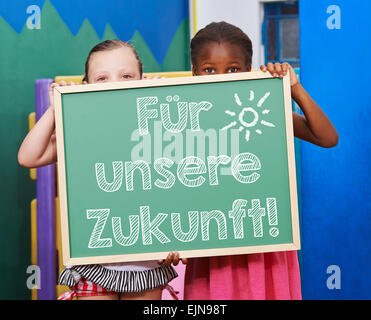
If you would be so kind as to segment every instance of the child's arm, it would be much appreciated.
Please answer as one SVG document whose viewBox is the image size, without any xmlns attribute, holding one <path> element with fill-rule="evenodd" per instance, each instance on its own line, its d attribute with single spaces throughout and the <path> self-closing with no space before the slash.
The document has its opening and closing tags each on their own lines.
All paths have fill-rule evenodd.
<svg viewBox="0 0 371 320">
<path fill-rule="evenodd" d="M 56 162 L 56 141 L 54 133 L 55 126 L 54 113 L 54 109 L 51 105 L 35 125 L 29 133 L 28 133 L 21 146 L 18 153 L 18 161 L 20 165 L 30 168 L 35 167 L 39 167 Z"/>
<path fill-rule="evenodd" d="M 293 98 L 303 112 L 305 116 L 299 114 L 294 112 L 293 115 L 294 135 L 299 138 L 307 141 L 322 147 L 326 147 L 327 148 L 336 146 L 338 142 L 338 135 L 336 130 L 329 119 L 317 104 L 306 91 L 299 82 L 295 73 L 291 66 L 287 63 L 280 64 L 278 63 L 273 64 L 268 62 L 267 66 L 261 66 L 261 70 L 265 72 L 268 70 L 273 76 L 283 77 L 285 75 L 290 72 L 291 93 Z"/>
<path fill-rule="evenodd" d="M 60 84 L 53 83 L 49 89 L 49 94 L 50 106 L 44 114 L 29 132 L 22 143 L 18 153 L 18 160 L 19 164 L 25 167 L 32 168 L 44 166 L 56 162 L 57 160 L 56 138 L 54 133 L 55 127 L 55 121 L 53 101 L 53 93 L 54 87 L 67 85 L 65 82 L 61 82 Z M 72 81 L 69 85 L 75 84 Z"/>
</svg>

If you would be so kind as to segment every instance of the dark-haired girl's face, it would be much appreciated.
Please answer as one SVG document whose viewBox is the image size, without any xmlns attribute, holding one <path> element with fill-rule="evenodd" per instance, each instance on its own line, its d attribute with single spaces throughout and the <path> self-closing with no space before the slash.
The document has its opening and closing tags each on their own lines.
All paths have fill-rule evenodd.
<svg viewBox="0 0 371 320">
<path fill-rule="evenodd" d="M 247 72 L 251 70 L 251 65 L 247 65 L 244 53 L 241 47 L 237 45 L 226 42 L 219 43 L 215 42 L 210 42 L 203 45 L 196 60 L 196 64 L 192 68 L 193 75 L 205 75 L 220 74 L 240 72 Z"/>
</svg>

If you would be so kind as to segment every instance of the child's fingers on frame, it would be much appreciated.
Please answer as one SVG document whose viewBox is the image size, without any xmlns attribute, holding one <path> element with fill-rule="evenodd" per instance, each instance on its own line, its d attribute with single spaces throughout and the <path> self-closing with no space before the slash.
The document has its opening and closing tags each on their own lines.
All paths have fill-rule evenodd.
<svg viewBox="0 0 371 320">
<path fill-rule="evenodd" d="M 162 259 L 159 259 L 157 260 L 158 264 L 164 264 L 170 265 L 172 260 L 175 266 L 179 264 L 179 260 L 180 262 L 181 260 L 184 265 L 188 263 L 188 259 L 186 258 L 180 258 L 178 253 L 177 252 L 173 258 L 172 257 L 171 253 L 169 253 L 167 258 L 166 260 Z"/>
<path fill-rule="evenodd" d="M 267 65 L 267 69 L 273 76 L 277 76 L 277 74 L 275 70 L 275 65 L 273 63 L 269 62 Z"/>
<path fill-rule="evenodd" d="M 58 86 L 59 86 L 59 84 L 54 82 L 49 86 L 49 92 L 51 92 L 52 93 L 54 88 Z"/>
<path fill-rule="evenodd" d="M 174 254 L 173 263 L 175 266 L 178 265 L 179 261 L 179 253 L 177 252 Z"/>
<path fill-rule="evenodd" d="M 54 92 L 54 88 L 59 86 L 59 84 L 54 82 L 49 86 L 49 96 L 50 106 L 54 107 L 53 106 L 53 102 Z"/>
<path fill-rule="evenodd" d="M 167 257 L 165 261 L 165 264 L 168 266 L 170 266 L 172 262 L 174 257 L 174 253 L 172 252 L 170 252 Z"/>
<path fill-rule="evenodd" d="M 161 76 L 157 75 L 155 76 L 143 76 L 143 79 L 146 80 L 161 79 L 166 79 L 166 78 L 165 76 Z"/>
<path fill-rule="evenodd" d="M 285 62 L 284 63 L 283 62 L 281 66 L 282 68 L 283 74 L 286 75 L 289 70 L 289 64 Z"/>
<path fill-rule="evenodd" d="M 283 72 L 281 64 L 277 62 L 274 66 L 275 66 L 275 73 L 280 77 L 282 77 Z"/>
</svg>

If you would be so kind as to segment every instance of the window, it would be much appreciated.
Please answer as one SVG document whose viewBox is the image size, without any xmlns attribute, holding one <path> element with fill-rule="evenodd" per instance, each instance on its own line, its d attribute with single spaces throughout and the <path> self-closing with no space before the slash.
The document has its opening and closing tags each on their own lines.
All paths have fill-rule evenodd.
<svg viewBox="0 0 371 320">
<path fill-rule="evenodd" d="M 287 62 L 291 64 L 293 68 L 299 67 L 299 30 L 298 7 L 298 2 L 284 2 L 264 3 L 264 20 L 262 30 L 263 38 L 263 42 L 265 49 L 265 62 Z"/>
</svg>

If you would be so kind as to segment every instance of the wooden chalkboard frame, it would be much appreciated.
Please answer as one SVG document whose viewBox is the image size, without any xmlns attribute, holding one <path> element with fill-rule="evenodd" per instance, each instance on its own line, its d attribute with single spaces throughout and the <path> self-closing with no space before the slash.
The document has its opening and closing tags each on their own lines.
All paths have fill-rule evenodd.
<svg viewBox="0 0 371 320">
<path fill-rule="evenodd" d="M 77 265 L 103 263 L 112 263 L 124 261 L 134 261 L 163 259 L 167 256 L 168 252 L 162 252 L 142 253 L 122 255 L 111 255 L 73 258 L 70 254 L 70 242 L 68 218 L 67 189 L 65 163 L 65 155 L 62 108 L 62 95 L 76 93 L 127 89 L 166 86 L 213 83 L 216 82 L 250 80 L 274 78 L 270 74 L 259 71 L 251 72 L 205 76 L 197 76 L 149 80 L 136 80 L 130 81 L 68 86 L 63 86 L 54 88 L 54 97 L 56 132 L 58 167 L 58 174 L 60 209 L 62 241 L 62 253 L 64 265 Z M 179 251 L 181 258 L 192 257 L 232 255 L 280 251 L 300 250 L 300 237 L 297 192 L 295 158 L 290 78 L 288 73 L 282 80 L 283 81 L 286 133 L 286 140 L 288 160 L 288 165 L 292 230 L 293 241 L 290 243 L 242 247 L 222 248 Z"/>
</svg>

